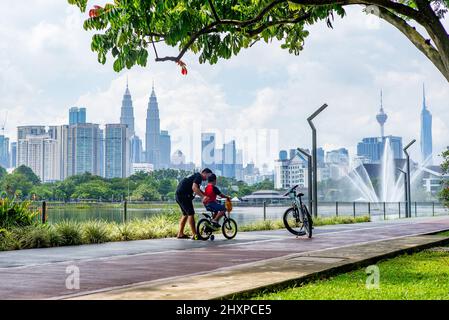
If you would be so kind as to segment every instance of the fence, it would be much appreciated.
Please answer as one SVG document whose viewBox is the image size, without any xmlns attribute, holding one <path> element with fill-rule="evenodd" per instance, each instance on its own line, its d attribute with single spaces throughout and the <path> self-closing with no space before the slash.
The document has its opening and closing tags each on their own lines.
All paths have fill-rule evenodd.
<svg viewBox="0 0 449 320">
<path fill-rule="evenodd" d="M 159 213 L 170 212 L 180 213 L 176 203 L 148 202 L 125 202 L 120 203 L 94 202 L 32 202 L 31 207 L 39 211 L 39 221 L 53 223 L 65 220 L 85 221 L 90 220 L 102 220 L 120 222 L 124 222 L 134 219 L 143 219 Z M 354 217 L 369 216 L 372 221 L 406 218 L 406 202 L 382 202 L 378 203 L 368 202 L 318 202 L 318 217 Z M 235 203 L 232 215 L 240 225 L 266 220 L 280 220 L 290 203 L 270 203 L 264 202 L 256 205 L 249 205 L 245 203 Z M 412 202 L 411 211 L 413 217 L 424 217 L 444 215 L 449 214 L 448 209 L 438 202 Z M 204 212 L 201 202 L 195 202 L 196 212 Z"/>
</svg>

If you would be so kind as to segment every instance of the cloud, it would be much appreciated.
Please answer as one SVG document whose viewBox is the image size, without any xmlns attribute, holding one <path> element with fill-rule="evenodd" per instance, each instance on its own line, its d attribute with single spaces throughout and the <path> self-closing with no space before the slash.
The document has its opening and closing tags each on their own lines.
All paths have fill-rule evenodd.
<svg viewBox="0 0 449 320">
<path fill-rule="evenodd" d="M 404 142 L 419 137 L 422 82 L 426 82 L 428 103 L 434 118 L 434 149 L 437 153 L 448 145 L 449 102 L 449 88 L 446 81 L 429 61 L 409 43 L 401 33 L 386 23 L 368 18 L 359 7 L 349 9 L 345 19 L 336 18 L 333 30 L 321 23 L 309 27 L 310 35 L 305 44 L 305 50 L 297 57 L 281 49 L 276 41 L 270 44 L 260 43 L 232 58 L 212 66 L 208 64 L 200 65 L 196 56 L 189 54 L 184 58 L 190 73 L 185 77 L 180 74 L 179 67 L 172 63 L 150 63 L 146 69 L 138 67 L 117 74 L 113 72 L 110 61 L 104 66 L 97 63 L 95 54 L 90 51 L 90 34 L 82 29 L 83 14 L 59 0 L 31 0 L 0 4 L 0 10 L 11 12 L 0 21 L 0 97 L 0 122 L 6 109 L 9 109 L 7 134 L 15 139 L 15 126 L 34 123 L 51 124 L 66 123 L 69 106 L 78 105 L 87 107 L 88 120 L 101 124 L 119 122 L 122 97 L 128 75 L 134 103 L 137 133 L 144 139 L 146 110 L 153 80 L 155 80 L 160 109 L 161 127 L 170 131 L 175 149 L 181 148 L 188 158 L 199 162 L 199 135 L 202 129 L 220 132 L 220 138 L 227 138 L 225 132 L 246 134 L 253 128 L 261 138 L 271 130 L 276 131 L 276 148 L 310 147 L 310 129 L 305 118 L 326 101 L 330 107 L 315 120 L 319 131 L 319 143 L 327 148 L 347 147 L 354 153 L 357 142 L 363 137 L 378 135 L 379 129 L 375 119 L 379 106 L 379 91 L 384 89 L 384 106 L 389 117 L 386 126 L 386 133 L 404 136 Z M 247 161 L 252 159 L 272 165 L 272 160 L 277 157 L 277 150 L 265 155 L 264 160 L 251 154 L 245 156 Z M 419 146 L 413 149 L 412 156 L 419 160 Z M 174 50 L 160 47 L 160 54 Z M 248 149 L 257 150 L 251 144 Z"/>
</svg>

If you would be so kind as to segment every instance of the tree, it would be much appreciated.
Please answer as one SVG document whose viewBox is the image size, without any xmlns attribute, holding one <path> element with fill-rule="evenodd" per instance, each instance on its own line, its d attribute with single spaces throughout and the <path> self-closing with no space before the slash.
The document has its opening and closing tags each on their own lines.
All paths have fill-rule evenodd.
<svg viewBox="0 0 449 320">
<path fill-rule="evenodd" d="M 34 173 L 32 169 L 24 165 L 21 165 L 13 171 L 13 174 L 19 174 L 23 175 L 26 179 L 35 185 L 36 185 L 40 184 L 40 180 L 38 176 Z"/>
<path fill-rule="evenodd" d="M 94 181 L 86 182 L 75 187 L 74 193 L 72 194 L 72 198 L 79 199 L 90 199 L 109 198 L 111 192 L 107 183 L 103 181 L 99 180 Z"/>
<path fill-rule="evenodd" d="M 445 205 L 449 207 L 449 179 L 446 179 L 442 181 L 442 189 L 439 194 L 440 199 L 442 200 Z M 445 175 L 449 173 L 449 150 L 446 151 L 442 153 L 443 161 L 441 166 L 442 170 L 442 174 Z"/>
<path fill-rule="evenodd" d="M 6 169 L 4 169 L 1 165 L 0 168 L 0 182 L 1 182 L 3 178 L 7 175 L 7 173 Z"/>
<path fill-rule="evenodd" d="M 133 192 L 132 197 L 138 200 L 145 201 L 154 201 L 161 200 L 161 197 L 157 190 L 151 185 L 144 183 L 140 185 L 139 185 L 135 191 Z"/>
<path fill-rule="evenodd" d="M 334 15 L 343 17 L 347 6 L 362 5 L 367 13 L 374 14 L 384 20 L 404 34 L 412 44 L 434 64 L 445 78 L 449 81 L 449 40 L 447 32 L 442 22 L 449 6 L 449 0 L 258 0 L 228 0 L 124 1 L 115 0 L 113 4 L 106 4 L 105 7 L 96 6 L 89 11 L 89 17 L 84 23 L 84 29 L 102 31 L 92 37 L 91 49 L 97 53 L 99 62 L 105 64 L 108 52 L 114 57 L 114 70 L 117 71 L 137 65 L 146 66 L 150 51 L 156 61 L 171 61 L 180 64 L 183 74 L 187 74 L 187 69 L 182 59 L 188 50 L 198 54 L 200 63 L 208 62 L 212 64 L 217 62 L 219 58 L 229 59 L 233 55 L 237 55 L 242 48 L 248 48 L 262 39 L 267 43 L 275 39 L 284 41 L 281 47 L 296 55 L 303 49 L 305 38 L 310 34 L 305 27 L 323 20 L 331 29 Z M 174 56 L 159 56 L 157 48 L 160 43 L 179 48 L 179 53 Z M 71 4 L 75 4 L 84 12 L 87 7 L 88 0 L 67 0 Z M 425 33 L 418 30 L 416 26 L 422 27 Z"/>
</svg>

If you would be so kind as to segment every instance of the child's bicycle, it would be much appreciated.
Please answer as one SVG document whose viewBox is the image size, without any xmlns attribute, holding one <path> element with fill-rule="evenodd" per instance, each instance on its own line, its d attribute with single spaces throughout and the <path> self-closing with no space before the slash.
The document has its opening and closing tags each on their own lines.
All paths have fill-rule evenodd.
<svg viewBox="0 0 449 320">
<path fill-rule="evenodd" d="M 211 213 L 202 213 L 204 217 L 198 221 L 197 226 L 197 232 L 199 240 L 209 240 L 214 241 L 215 237 L 213 233 L 219 230 L 214 226 L 212 221 L 214 216 L 218 212 L 207 211 Z M 223 217 L 221 229 L 224 237 L 228 239 L 232 239 L 236 236 L 237 232 L 237 224 L 235 220 L 229 217 L 229 215 L 232 210 L 232 204 L 230 201 L 226 201 L 226 209 L 225 213 Z"/>
</svg>

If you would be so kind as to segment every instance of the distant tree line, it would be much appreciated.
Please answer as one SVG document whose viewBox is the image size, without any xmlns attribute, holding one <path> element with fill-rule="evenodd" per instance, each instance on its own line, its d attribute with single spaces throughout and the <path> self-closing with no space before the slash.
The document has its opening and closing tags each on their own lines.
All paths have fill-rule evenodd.
<svg viewBox="0 0 449 320">
<path fill-rule="evenodd" d="M 118 178 L 108 179 L 88 173 L 69 177 L 63 181 L 48 183 L 42 183 L 38 176 L 28 167 L 21 165 L 9 175 L 4 168 L 0 167 L 0 198 L 12 198 L 38 200 L 70 201 L 77 200 L 118 201 L 129 199 L 139 201 L 159 201 L 174 200 L 176 188 L 180 180 L 193 173 L 189 171 L 171 169 L 157 170 L 150 173 L 139 172 L 127 178 Z M 268 180 L 250 186 L 244 182 L 229 178 L 218 177 L 218 185 L 222 191 L 233 196 L 241 197 L 252 193 L 257 190 L 274 188 L 273 182 Z"/>
</svg>

